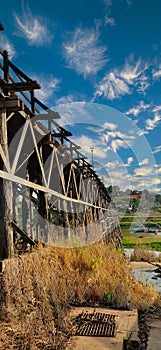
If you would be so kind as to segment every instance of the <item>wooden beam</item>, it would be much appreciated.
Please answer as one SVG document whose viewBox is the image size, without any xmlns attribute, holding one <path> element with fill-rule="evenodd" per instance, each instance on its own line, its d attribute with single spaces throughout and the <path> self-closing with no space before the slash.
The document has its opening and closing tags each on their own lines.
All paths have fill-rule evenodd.
<svg viewBox="0 0 161 350">
<path fill-rule="evenodd" d="M 1 177 L 0 182 L 0 259 L 9 258 L 13 257 L 14 252 L 13 251 L 13 231 L 11 226 L 12 214 L 12 182 L 10 181 L 3 181 Z M 6 157 L 6 168 L 8 167 L 9 169 L 9 164 L 7 167 L 8 158 L 7 160 L 8 154 L 7 129 L 6 116 L 6 109 L 1 109 L 0 112 L 0 139 L 1 149 L 2 161 L 0 156 L 0 168 L 3 169 L 3 161 L 4 159 L 4 162 Z"/>
<path fill-rule="evenodd" d="M 60 119 L 60 116 L 58 112 L 50 111 L 50 109 L 48 113 L 40 113 L 37 115 L 36 116 L 38 120 L 47 120 L 52 119 L 50 120 L 56 119 Z"/>
<path fill-rule="evenodd" d="M 22 78 L 28 82 L 29 81 L 33 82 L 32 81 L 32 79 L 30 78 L 23 72 L 10 61 L 9 60 L 9 65 L 13 70 L 19 78 Z"/>
<path fill-rule="evenodd" d="M 54 133 L 52 132 L 51 134 L 53 137 L 64 138 L 64 136 L 72 136 L 71 132 L 65 131 L 61 132 L 57 132 L 59 133 L 55 132 Z"/>
<path fill-rule="evenodd" d="M 37 243 L 31 239 L 24 230 L 20 229 L 14 221 L 12 221 L 12 226 L 21 236 L 24 240 L 25 241 L 29 243 L 29 244 L 33 246 Z"/>
<path fill-rule="evenodd" d="M 2 178 L 24 185 L 33 189 L 37 189 L 38 190 L 55 196 L 59 199 L 64 199 L 70 202 L 72 202 L 85 205 L 91 207 L 101 208 L 101 207 L 93 205 L 92 203 L 88 203 L 84 201 L 68 197 L 50 188 L 32 182 L 23 178 L 19 177 L 7 172 L 0 170 L 0 178 Z M 107 211 L 109 209 L 103 208 L 101 209 Z"/>
<path fill-rule="evenodd" d="M 39 89 L 41 88 L 39 84 L 38 85 L 37 81 L 29 81 L 27 82 L 13 83 L 5 84 L 6 86 L 6 90 L 7 88 L 9 92 L 13 92 L 28 91 L 35 89 Z"/>
<path fill-rule="evenodd" d="M 5 49 L 4 51 L 4 55 L 3 58 L 4 56 L 3 64 L 4 78 L 5 82 L 8 83 L 9 83 L 9 64 L 8 53 Z"/>
<path fill-rule="evenodd" d="M 0 99 L 0 108 L 4 108 L 9 109 L 16 111 L 23 110 L 24 108 L 24 104 L 23 102 L 19 97 L 15 96 L 13 97 L 11 97 L 6 99 L 4 98 L 5 99 Z"/>
</svg>

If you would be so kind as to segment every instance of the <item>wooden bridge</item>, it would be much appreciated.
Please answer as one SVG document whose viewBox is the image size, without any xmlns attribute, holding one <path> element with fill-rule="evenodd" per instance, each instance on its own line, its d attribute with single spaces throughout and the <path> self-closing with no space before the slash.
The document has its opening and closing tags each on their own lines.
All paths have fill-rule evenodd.
<svg viewBox="0 0 161 350">
<path fill-rule="evenodd" d="M 121 236 L 119 222 L 115 209 L 110 204 L 110 199 L 104 185 L 84 155 L 80 152 L 80 147 L 71 140 L 71 133 L 59 125 L 58 121 L 60 117 L 58 113 L 48 109 L 48 107 L 35 97 L 35 90 L 40 89 L 40 85 L 25 74 L 9 60 L 7 51 L 0 50 L 0 167 L 0 259 L 12 257 L 15 251 L 24 251 L 38 242 L 51 245 L 70 246 L 91 243 L 103 238 L 114 241 L 116 246 L 121 245 Z"/>
</svg>

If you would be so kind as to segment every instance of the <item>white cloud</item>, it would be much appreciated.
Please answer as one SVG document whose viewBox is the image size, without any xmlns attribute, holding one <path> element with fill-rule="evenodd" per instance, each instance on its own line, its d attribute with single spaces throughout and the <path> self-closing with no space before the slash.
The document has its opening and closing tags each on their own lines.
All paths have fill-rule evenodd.
<svg viewBox="0 0 161 350">
<path fill-rule="evenodd" d="M 108 25 L 114 26 L 115 25 L 115 21 L 114 18 L 109 16 L 110 15 L 105 15 L 104 20 L 105 26 Z"/>
<path fill-rule="evenodd" d="M 132 164 L 134 160 L 133 157 L 128 157 L 127 164 L 130 165 Z"/>
<path fill-rule="evenodd" d="M 133 140 L 135 139 L 135 136 L 131 135 L 128 135 L 121 132 L 117 130 L 115 131 L 109 131 L 103 135 L 107 142 L 110 138 L 119 138 L 127 142 L 129 142 L 130 146 L 132 141 Z"/>
<path fill-rule="evenodd" d="M 149 86 L 149 84 L 145 72 L 148 68 L 147 62 L 144 62 L 140 59 L 135 62 L 134 61 L 132 54 L 129 59 L 125 62 L 124 66 L 120 68 L 116 68 L 107 73 L 104 77 L 96 86 L 96 91 L 94 95 L 94 100 L 98 95 L 98 98 L 102 96 L 110 100 L 115 99 L 127 94 L 131 94 L 134 87 L 140 93 L 145 93 L 145 91 Z"/>
<path fill-rule="evenodd" d="M 159 80 L 161 76 L 161 65 L 159 65 L 158 69 L 153 69 L 152 74 L 152 75 L 155 80 Z"/>
<path fill-rule="evenodd" d="M 51 75 L 40 75 L 32 74 L 32 78 L 40 83 L 41 89 L 37 90 L 35 90 L 35 96 L 41 101 L 45 103 L 50 98 L 51 98 L 55 91 L 59 88 L 60 82 L 60 80 Z"/>
<path fill-rule="evenodd" d="M 122 139 L 114 139 L 113 141 L 112 139 L 111 146 L 114 152 L 118 151 L 117 150 L 117 149 L 122 148 L 128 148 L 130 146 L 128 141 L 128 144 L 127 141 Z"/>
<path fill-rule="evenodd" d="M 132 54 L 127 61 L 126 59 L 125 65 L 123 67 L 122 71 L 120 71 L 120 76 L 130 85 L 134 85 L 137 89 L 138 92 L 143 92 L 144 94 L 145 90 L 149 87 L 149 84 L 147 80 L 147 75 L 146 77 L 145 72 L 148 68 L 148 64 L 140 59 L 138 59 L 135 63 L 134 58 Z"/>
<path fill-rule="evenodd" d="M 91 158 L 91 148 L 93 148 L 93 157 L 95 160 L 95 157 L 101 158 L 105 158 L 107 155 L 108 149 L 110 148 L 106 147 L 105 148 L 105 144 L 103 145 L 100 140 L 97 141 L 87 136 L 83 135 L 80 136 L 75 139 L 72 136 L 72 141 L 73 141 L 81 147 L 80 153 L 81 152 L 82 152 L 90 158 Z"/>
<path fill-rule="evenodd" d="M 143 129 L 139 129 L 137 133 L 140 137 L 141 136 L 149 133 L 147 132 L 149 131 L 147 131 Z"/>
<path fill-rule="evenodd" d="M 157 179 L 154 179 L 152 184 L 157 185 L 161 183 L 161 179 L 159 178 L 155 178 Z"/>
<path fill-rule="evenodd" d="M 105 26 L 108 25 L 112 26 L 115 25 L 115 21 L 113 17 L 110 16 L 111 11 L 112 1 L 110 0 L 103 0 L 104 7 L 105 9 L 104 24 Z"/>
<path fill-rule="evenodd" d="M 149 130 L 153 130 L 161 119 L 161 116 L 157 114 L 155 114 L 154 119 L 147 119 L 146 122 L 146 129 Z"/>
<path fill-rule="evenodd" d="M 108 122 L 106 122 L 103 124 L 103 128 L 111 130 L 115 130 L 117 128 L 117 124 L 112 123 Z"/>
<path fill-rule="evenodd" d="M 63 53 L 67 63 L 69 67 L 75 70 L 79 75 L 83 75 L 85 79 L 88 75 L 95 75 L 98 71 L 102 69 L 108 59 L 105 56 L 106 47 L 99 45 L 99 34 L 98 30 L 90 29 L 81 29 L 79 26 L 72 34 L 71 39 L 63 43 Z"/>
<path fill-rule="evenodd" d="M 103 0 L 103 2 L 107 8 L 111 6 L 112 4 L 112 0 Z"/>
<path fill-rule="evenodd" d="M 0 35 L 0 46 L 2 50 L 7 50 L 8 52 L 9 58 L 12 59 L 16 56 L 16 51 L 13 45 L 9 40 L 5 34 L 1 32 Z"/>
<path fill-rule="evenodd" d="M 141 168 L 136 168 L 134 171 L 135 175 L 138 176 L 146 176 L 152 173 L 152 169 L 147 167 L 143 167 Z"/>
<path fill-rule="evenodd" d="M 27 6 L 26 9 L 23 3 L 22 16 L 17 16 L 19 15 L 15 14 L 15 18 L 18 31 L 18 35 L 28 40 L 29 45 L 42 46 L 47 44 L 51 42 L 53 38 L 53 34 L 50 32 L 45 23 L 45 21 L 43 17 L 36 16 L 35 17 Z"/>
<path fill-rule="evenodd" d="M 128 115 L 134 115 L 136 117 L 142 112 L 143 112 L 150 108 L 152 106 L 149 104 L 145 104 L 143 100 L 141 100 L 139 104 L 140 105 L 138 105 L 135 107 L 130 108 L 126 113 Z"/>
<path fill-rule="evenodd" d="M 155 106 L 152 111 L 156 113 L 159 111 L 161 111 L 161 105 L 157 105 L 159 106 Z"/>
<path fill-rule="evenodd" d="M 139 161 L 139 166 L 148 164 L 149 162 L 148 158 L 143 159 L 140 163 Z"/>
<path fill-rule="evenodd" d="M 161 168 L 158 168 L 157 171 L 157 173 L 161 173 Z"/>
<path fill-rule="evenodd" d="M 70 95 L 60 97 L 58 100 L 57 98 L 56 105 L 67 104 L 71 103 L 76 102 L 78 101 L 77 97 L 71 94 L 68 94 Z M 80 102 L 80 99 L 79 100 Z"/>
<path fill-rule="evenodd" d="M 138 93 L 145 95 L 146 94 L 146 90 L 150 87 L 150 82 L 149 84 L 148 77 L 146 76 L 142 76 L 142 78 L 141 78 L 137 89 Z"/>
<path fill-rule="evenodd" d="M 118 160 L 117 160 L 115 161 L 108 161 L 105 165 L 107 168 L 112 169 L 117 169 L 115 168 L 120 166 L 120 164 Z"/>
<path fill-rule="evenodd" d="M 161 152 L 161 145 L 157 146 L 154 148 L 153 154 Z"/>
<path fill-rule="evenodd" d="M 97 84 L 97 89 L 95 93 L 95 97 L 100 97 L 102 96 L 110 100 L 112 100 L 120 97 L 127 94 L 130 94 L 130 90 L 126 82 L 119 78 L 119 76 L 117 70 L 114 70 L 104 76 L 100 83 Z"/>
</svg>

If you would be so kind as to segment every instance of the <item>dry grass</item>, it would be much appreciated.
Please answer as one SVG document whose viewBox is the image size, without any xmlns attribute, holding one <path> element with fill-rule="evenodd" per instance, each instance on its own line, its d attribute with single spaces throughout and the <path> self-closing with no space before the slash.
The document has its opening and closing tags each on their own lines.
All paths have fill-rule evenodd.
<svg viewBox="0 0 161 350">
<path fill-rule="evenodd" d="M 131 255 L 130 260 L 133 261 L 139 261 L 156 262 L 161 262 L 161 252 L 158 257 L 155 252 L 151 250 L 150 250 L 146 247 L 142 246 L 144 247 L 137 245 L 139 246 L 135 246 L 133 253 Z"/>
<path fill-rule="evenodd" d="M 0 349 L 32 350 L 36 350 L 40 349 L 47 350 L 62 349 L 70 334 L 70 330 L 71 326 L 68 317 L 69 304 L 83 304 L 94 305 L 101 304 L 123 308 L 131 308 L 136 307 L 140 309 L 144 309 L 159 301 L 159 296 L 157 291 L 153 287 L 142 284 L 136 281 L 131 272 L 131 268 L 121 252 L 115 250 L 112 246 L 108 246 L 101 243 L 75 249 L 45 248 L 39 247 L 38 250 L 30 254 L 26 254 L 18 258 L 6 261 L 5 268 L 2 278 L 2 284 L 1 321 Z"/>
</svg>

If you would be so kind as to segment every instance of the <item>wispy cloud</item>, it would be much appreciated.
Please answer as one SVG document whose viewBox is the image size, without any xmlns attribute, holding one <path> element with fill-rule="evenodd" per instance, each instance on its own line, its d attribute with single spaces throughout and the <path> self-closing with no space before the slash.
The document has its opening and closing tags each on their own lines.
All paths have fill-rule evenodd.
<svg viewBox="0 0 161 350">
<path fill-rule="evenodd" d="M 150 159 L 147 158 L 143 159 L 140 163 L 139 161 L 139 166 L 145 165 L 149 163 L 149 160 Z"/>
<path fill-rule="evenodd" d="M 143 112 L 150 108 L 152 106 L 149 104 L 145 104 L 143 100 L 141 101 L 140 101 L 139 105 L 136 106 L 129 109 L 126 113 L 128 115 L 134 115 L 136 117 L 142 112 Z"/>
<path fill-rule="evenodd" d="M 79 102 L 78 101 L 80 102 L 80 97 L 78 100 L 77 96 L 76 96 L 72 94 L 68 94 L 70 95 L 63 96 L 58 99 L 57 98 L 56 105 L 67 104 L 75 102 Z"/>
<path fill-rule="evenodd" d="M 104 24 L 105 26 L 108 25 L 112 26 L 115 25 L 115 20 L 112 16 L 111 18 L 111 11 L 112 1 L 110 0 L 103 0 L 104 7 L 105 9 Z"/>
<path fill-rule="evenodd" d="M 17 35 L 21 36 L 27 40 L 29 45 L 39 46 L 43 46 L 50 43 L 53 39 L 53 35 L 48 28 L 45 22 L 45 19 L 41 16 L 34 16 L 31 11 L 27 6 L 26 9 L 23 3 L 22 14 L 22 16 L 20 16 L 15 13 L 14 15 L 18 31 Z"/>
<path fill-rule="evenodd" d="M 89 137 L 84 135 L 81 135 L 81 136 L 75 139 L 73 138 L 71 139 L 75 142 L 81 147 L 81 149 L 85 155 L 87 155 L 91 160 L 91 148 L 93 148 L 93 157 L 95 158 L 97 157 L 102 159 L 106 157 L 109 148 L 104 146 L 106 145 L 102 143 L 101 144 L 100 140 L 97 141 L 92 138 Z"/>
<path fill-rule="evenodd" d="M 117 128 L 117 124 L 116 124 L 109 122 L 105 122 L 103 125 L 104 130 L 105 129 L 114 130 Z"/>
<path fill-rule="evenodd" d="M 135 136 L 126 134 L 121 132 L 122 131 L 117 130 L 115 131 L 108 131 L 107 134 L 104 134 L 108 137 L 107 138 L 111 137 L 112 138 L 119 138 L 127 141 L 128 140 L 134 140 L 135 138 Z"/>
<path fill-rule="evenodd" d="M 155 114 L 154 117 L 154 119 L 147 119 L 146 122 L 146 130 L 152 130 L 156 127 L 158 123 L 161 119 L 161 116 L 157 114 Z"/>
<path fill-rule="evenodd" d="M 112 6 L 112 0 L 103 0 L 104 5 L 108 8 L 111 6 Z"/>
<path fill-rule="evenodd" d="M 157 105 L 159 106 L 155 106 L 152 110 L 155 114 L 156 113 L 160 111 L 161 111 L 161 105 Z"/>
<path fill-rule="evenodd" d="M 67 63 L 69 67 L 75 70 L 79 75 L 83 75 L 85 79 L 88 75 L 94 75 L 100 70 L 101 70 L 107 61 L 107 57 L 105 57 L 106 48 L 100 45 L 99 40 L 99 33 L 98 29 L 82 29 L 79 27 L 73 32 L 70 39 L 63 43 L 63 54 Z"/>
<path fill-rule="evenodd" d="M 40 83 L 41 87 L 41 89 L 37 90 L 35 90 L 35 94 L 37 98 L 41 100 L 41 101 L 45 103 L 46 102 L 53 96 L 54 92 L 58 90 L 61 81 L 53 76 L 51 75 L 40 75 L 32 74 L 32 78 L 36 80 Z"/>
<path fill-rule="evenodd" d="M 108 25 L 114 26 L 115 25 L 115 21 L 113 17 L 110 17 L 108 13 L 106 16 L 105 14 L 104 20 L 105 26 Z"/>
<path fill-rule="evenodd" d="M 157 69 L 153 69 L 152 71 L 152 75 L 154 80 L 159 80 L 161 77 L 161 64 L 160 64 Z"/>
<path fill-rule="evenodd" d="M 136 168 L 134 171 L 134 173 L 138 176 L 146 176 L 152 173 L 152 168 L 148 167 L 150 168 L 146 167 L 141 167 L 143 168 Z"/>
<path fill-rule="evenodd" d="M 138 129 L 137 135 L 138 134 L 140 136 L 147 134 L 148 134 L 148 131 L 144 129 Z"/>
<path fill-rule="evenodd" d="M 129 59 L 127 59 L 123 68 L 120 72 L 120 77 L 121 77 L 130 85 L 134 85 L 139 93 L 144 93 L 145 91 L 149 86 L 148 79 L 147 81 L 146 71 L 149 67 L 146 61 L 144 63 L 142 59 L 138 59 L 135 63 L 133 55 L 130 55 Z"/>
<path fill-rule="evenodd" d="M 111 147 L 115 153 L 119 148 L 129 148 L 130 145 L 131 147 L 133 143 L 132 141 L 130 142 L 124 139 L 114 139 L 113 141 L 112 139 L 111 146 Z"/>
<path fill-rule="evenodd" d="M 157 146 L 156 146 L 153 151 L 153 155 L 154 154 L 161 152 L 161 145 Z"/>
<path fill-rule="evenodd" d="M 16 56 L 16 51 L 13 45 L 5 34 L 1 32 L 0 37 L 0 46 L 2 50 L 7 50 L 8 52 L 9 58 L 12 59 Z"/>
<path fill-rule="evenodd" d="M 109 73 L 107 73 L 104 77 L 97 85 L 97 89 L 95 93 L 94 98 L 103 96 L 103 97 L 108 99 L 111 100 L 115 99 L 127 94 L 130 94 L 130 90 L 127 83 L 122 79 L 120 79 L 119 75 L 117 71 L 118 70 L 114 70 Z"/>
<path fill-rule="evenodd" d="M 98 95 L 98 98 L 102 96 L 110 100 L 115 99 L 127 94 L 131 94 L 134 88 L 140 93 L 144 94 L 149 85 L 148 79 L 146 75 L 146 70 L 148 69 L 148 65 L 140 59 L 135 62 L 132 54 L 129 59 L 125 63 L 123 67 L 113 69 L 105 75 L 101 81 L 96 85 L 96 91 L 94 95 L 94 100 Z"/>
</svg>

